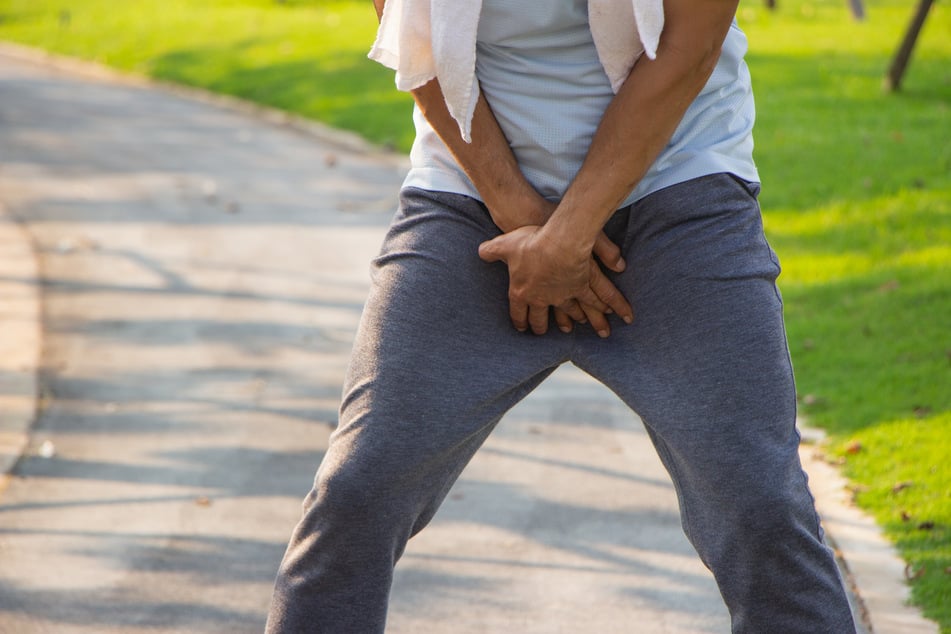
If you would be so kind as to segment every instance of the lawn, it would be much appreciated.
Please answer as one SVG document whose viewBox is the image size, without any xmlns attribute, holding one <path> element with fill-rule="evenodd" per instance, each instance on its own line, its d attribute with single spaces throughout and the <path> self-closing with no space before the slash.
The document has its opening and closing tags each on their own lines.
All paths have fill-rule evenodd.
<svg viewBox="0 0 951 634">
<path fill-rule="evenodd" d="M 738 19 L 750 38 L 749 64 L 753 73 L 758 107 L 756 158 L 764 181 L 763 205 L 768 235 L 785 266 L 781 282 L 804 417 L 829 432 L 828 454 L 854 483 L 857 502 L 875 516 L 908 561 L 914 601 L 951 634 L 951 255 L 951 7 L 937 2 L 922 34 L 901 94 L 885 95 L 881 90 L 883 73 L 911 15 L 912 2 L 868 1 L 866 21 L 854 22 L 843 1 L 778 0 L 778 11 L 768 12 L 759 1 L 743 0 Z M 364 59 L 377 24 L 370 0 L 139 0 L 123 3 L 94 0 L 0 0 L 0 37 L 106 63 L 125 70 L 241 96 L 356 131 L 379 144 L 406 150 L 411 140 L 410 99 L 394 90 L 391 73 Z"/>
<path fill-rule="evenodd" d="M 406 125 L 411 111 L 410 98 L 393 90 L 393 74 L 366 59 L 366 53 L 373 38 L 377 19 L 371 0 L 136 0 L 118 3 L 107 0 L 0 0 L 0 37 L 64 54 L 98 61 L 123 70 L 205 88 L 285 109 L 343 128 L 354 130 L 380 144 L 407 150 L 412 140 L 412 129 Z"/>
</svg>

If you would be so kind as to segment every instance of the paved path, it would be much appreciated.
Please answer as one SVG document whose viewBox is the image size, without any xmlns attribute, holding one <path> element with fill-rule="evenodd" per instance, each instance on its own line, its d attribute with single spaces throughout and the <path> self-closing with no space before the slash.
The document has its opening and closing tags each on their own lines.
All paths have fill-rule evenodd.
<svg viewBox="0 0 951 634">
<path fill-rule="evenodd" d="M 169 94 L 114 82 L 85 80 L 0 57 L 0 198 L 34 238 L 42 277 L 44 345 L 41 361 L 41 409 L 29 446 L 0 500 L 0 631 L 21 634 L 48 632 L 260 632 L 273 576 L 335 419 L 342 374 L 368 281 L 367 262 L 378 247 L 404 169 L 402 162 L 356 153 L 301 133 Z M 637 421 L 599 385 L 566 367 L 508 418 L 460 480 L 432 527 L 411 544 L 397 572 L 390 629 L 394 632 L 725 632 L 729 623 L 713 582 L 682 536 L 672 488 Z"/>
</svg>

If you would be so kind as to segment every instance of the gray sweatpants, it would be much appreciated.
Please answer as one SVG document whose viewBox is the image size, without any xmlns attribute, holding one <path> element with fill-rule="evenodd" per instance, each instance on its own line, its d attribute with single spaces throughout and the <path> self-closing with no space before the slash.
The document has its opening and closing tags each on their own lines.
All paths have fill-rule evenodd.
<svg viewBox="0 0 951 634">
<path fill-rule="evenodd" d="M 483 205 L 467 196 L 407 189 L 372 272 L 372 288 L 359 328 L 344 391 L 339 422 L 279 571 L 267 632 L 365 634 L 383 632 L 393 569 L 408 539 L 427 524 L 462 470 L 503 415 L 561 364 L 570 361 L 605 384 L 640 415 L 677 489 L 685 533 L 715 577 L 731 615 L 734 633 L 854 633 L 851 614 L 831 552 L 822 543 L 818 519 L 797 454 L 794 384 L 783 327 L 781 299 L 775 284 L 780 265 L 764 238 L 755 187 L 722 173 L 663 189 L 616 213 L 604 228 L 628 261 L 625 273 L 610 276 L 635 309 L 635 323 L 628 326 L 614 318 L 611 337 L 602 340 L 586 325 L 567 335 L 553 328 L 544 337 L 515 331 L 508 318 L 506 265 L 483 263 L 476 254 L 479 244 L 499 233 Z"/>
</svg>

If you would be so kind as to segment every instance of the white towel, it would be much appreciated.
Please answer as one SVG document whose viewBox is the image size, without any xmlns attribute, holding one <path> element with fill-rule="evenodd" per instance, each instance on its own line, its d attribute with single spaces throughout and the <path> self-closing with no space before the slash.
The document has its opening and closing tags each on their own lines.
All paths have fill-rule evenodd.
<svg viewBox="0 0 951 634">
<path fill-rule="evenodd" d="M 396 88 L 406 91 L 418 88 L 434 78 L 438 78 L 450 113 L 459 125 L 463 139 L 471 142 L 471 123 L 479 92 L 475 71 L 476 39 L 482 0 L 387 0 L 376 39 L 368 57 L 396 71 Z M 654 60 L 664 23 L 663 0 L 588 0 L 589 23 L 599 58 L 616 93 L 642 53 Z"/>
</svg>

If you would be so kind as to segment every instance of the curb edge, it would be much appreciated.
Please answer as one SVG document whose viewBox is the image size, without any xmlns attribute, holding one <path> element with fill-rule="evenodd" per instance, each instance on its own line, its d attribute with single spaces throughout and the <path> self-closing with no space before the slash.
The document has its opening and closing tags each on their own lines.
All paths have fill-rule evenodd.
<svg viewBox="0 0 951 634">
<path fill-rule="evenodd" d="M 858 604 L 856 617 L 864 621 L 869 634 L 940 634 L 937 624 L 925 618 L 917 607 L 910 604 L 910 587 L 904 582 L 905 564 L 876 522 L 849 500 L 846 480 L 839 470 L 827 462 L 823 454 L 821 445 L 824 435 L 823 431 L 806 427 L 802 429 L 804 441 L 800 448 L 800 455 L 827 538 L 836 552 L 846 583 L 855 594 Z"/>
</svg>

